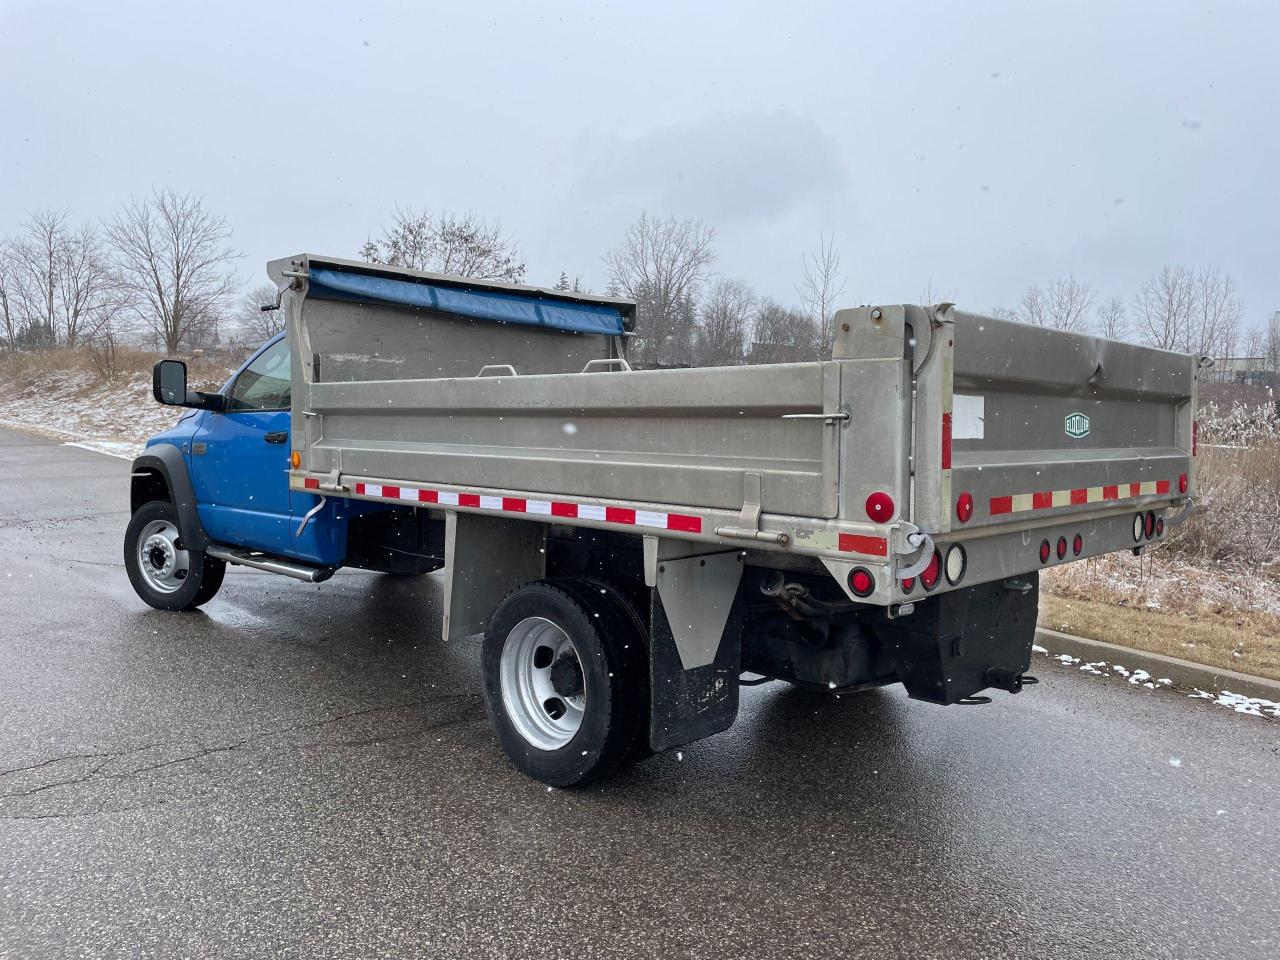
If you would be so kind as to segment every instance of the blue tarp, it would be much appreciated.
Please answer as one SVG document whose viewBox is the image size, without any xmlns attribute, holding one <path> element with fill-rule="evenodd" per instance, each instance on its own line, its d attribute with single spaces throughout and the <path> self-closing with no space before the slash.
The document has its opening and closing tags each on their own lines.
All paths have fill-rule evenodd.
<svg viewBox="0 0 1280 960">
<path fill-rule="evenodd" d="M 622 314 L 616 307 L 563 300 L 554 300 L 535 294 L 517 294 L 500 290 L 466 289 L 435 284 L 428 281 L 418 282 L 322 268 L 311 266 L 308 296 L 364 302 L 391 303 L 433 309 L 472 318 L 550 328 L 574 332 L 620 336 L 624 331 Z"/>
</svg>

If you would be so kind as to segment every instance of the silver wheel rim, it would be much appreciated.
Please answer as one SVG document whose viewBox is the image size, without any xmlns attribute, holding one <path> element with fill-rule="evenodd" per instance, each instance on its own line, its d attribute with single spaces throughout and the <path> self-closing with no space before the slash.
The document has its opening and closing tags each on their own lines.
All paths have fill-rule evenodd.
<svg viewBox="0 0 1280 960">
<path fill-rule="evenodd" d="M 173 593 L 182 587 L 190 572 L 190 558 L 188 550 L 178 548 L 178 530 L 173 523 L 163 520 L 149 522 L 142 530 L 137 540 L 137 557 L 139 569 L 148 586 L 160 593 Z"/>
<path fill-rule="evenodd" d="M 585 708 L 585 685 L 578 651 L 565 631 L 551 621 L 540 617 L 529 617 L 516 624 L 507 636 L 500 659 L 500 688 L 507 715 L 521 736 L 535 748 L 550 751 L 564 747 L 580 729 Z M 564 682 L 572 667 L 576 667 L 580 691 L 575 694 L 573 686 Z"/>
</svg>

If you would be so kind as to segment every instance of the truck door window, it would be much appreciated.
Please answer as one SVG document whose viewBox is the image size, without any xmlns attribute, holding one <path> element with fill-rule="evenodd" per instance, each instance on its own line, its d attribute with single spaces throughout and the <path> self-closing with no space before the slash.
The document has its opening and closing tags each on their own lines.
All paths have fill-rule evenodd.
<svg viewBox="0 0 1280 960">
<path fill-rule="evenodd" d="M 227 412 L 286 410 L 290 405 L 290 355 L 287 341 L 282 339 L 263 352 L 237 377 L 232 387 Z"/>
</svg>

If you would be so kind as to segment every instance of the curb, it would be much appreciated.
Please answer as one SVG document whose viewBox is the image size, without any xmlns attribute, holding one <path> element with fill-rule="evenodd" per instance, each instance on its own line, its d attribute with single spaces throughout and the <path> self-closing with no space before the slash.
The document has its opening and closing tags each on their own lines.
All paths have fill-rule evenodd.
<svg viewBox="0 0 1280 960">
<path fill-rule="evenodd" d="M 1129 669 L 1141 668 L 1155 677 L 1169 678 L 1178 686 L 1198 688 L 1207 692 L 1228 691 L 1240 695 L 1280 702 L 1280 681 L 1248 675 L 1234 671 L 1191 662 L 1161 654 L 1146 652 L 1101 641 L 1066 634 L 1044 628 L 1036 628 L 1036 643 L 1054 654 L 1066 653 L 1088 662 L 1105 661 L 1109 664 L 1119 664 Z"/>
</svg>

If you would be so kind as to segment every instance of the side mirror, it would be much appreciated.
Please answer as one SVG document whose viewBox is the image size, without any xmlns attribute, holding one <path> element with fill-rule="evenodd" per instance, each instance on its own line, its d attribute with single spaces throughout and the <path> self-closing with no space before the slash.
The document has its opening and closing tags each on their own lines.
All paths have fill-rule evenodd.
<svg viewBox="0 0 1280 960">
<path fill-rule="evenodd" d="M 167 359 L 156 363 L 153 368 L 153 395 L 157 402 L 166 405 L 189 407 L 199 409 L 222 410 L 224 406 L 224 398 L 219 393 L 187 392 L 187 372 L 186 365 L 183 361 Z"/>
<path fill-rule="evenodd" d="M 187 399 L 187 370 L 184 361 L 166 359 L 155 363 L 153 370 L 153 396 L 157 402 L 166 405 L 185 406 Z"/>
</svg>

